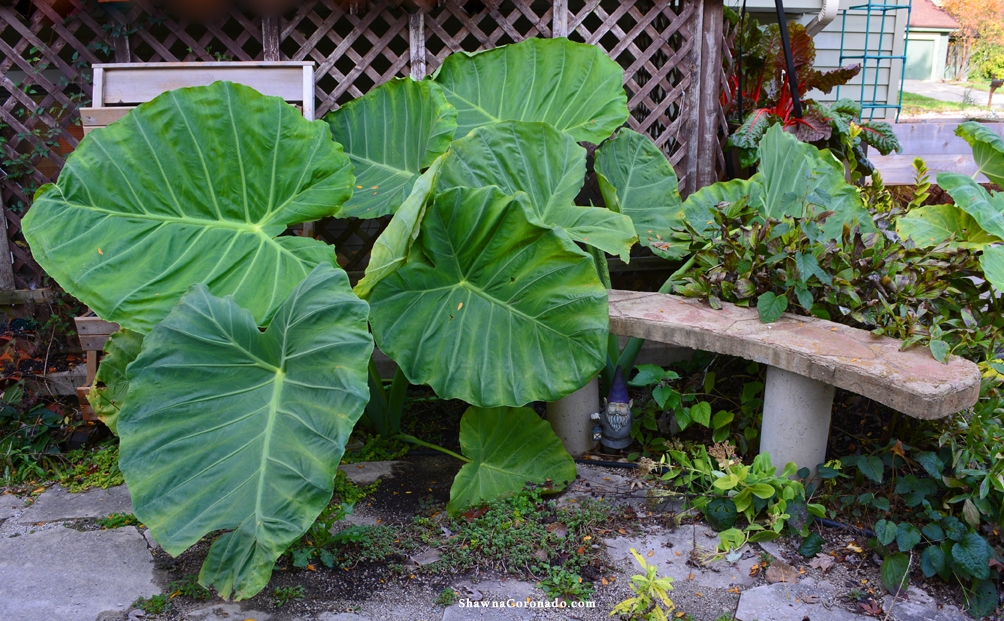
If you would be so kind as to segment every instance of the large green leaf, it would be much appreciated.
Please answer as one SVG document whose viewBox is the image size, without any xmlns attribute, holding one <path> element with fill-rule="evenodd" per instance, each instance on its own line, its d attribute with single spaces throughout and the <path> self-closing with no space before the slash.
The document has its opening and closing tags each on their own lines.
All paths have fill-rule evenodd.
<svg viewBox="0 0 1004 621">
<path fill-rule="evenodd" d="M 984 231 L 975 220 L 964 211 L 955 205 L 927 205 L 912 210 L 896 220 L 896 231 L 902 239 L 911 239 L 917 247 L 923 248 L 935 246 L 952 239 L 952 245 L 961 248 L 979 249 L 989 244 L 1002 241 L 1001 239 Z"/>
<path fill-rule="evenodd" d="M 1004 246 L 994 246 L 985 249 L 980 258 L 980 264 L 986 278 L 998 292 L 1004 292 Z"/>
<path fill-rule="evenodd" d="M 957 127 L 955 133 L 967 141 L 972 148 L 973 156 L 979 171 L 985 175 L 990 182 L 1004 187 L 1004 139 L 988 128 L 977 122 L 970 121 L 961 124 Z"/>
<path fill-rule="evenodd" d="M 200 573 L 200 583 L 214 586 L 222 597 L 250 598 L 267 584 L 275 561 L 308 528 L 332 497 L 335 473 L 351 431 L 368 400 L 367 367 L 373 346 L 367 327 L 368 306 L 351 292 L 345 272 L 321 264 L 292 292 L 263 334 L 251 313 L 239 307 L 232 298 L 215 298 L 203 284 L 194 284 L 168 316 L 146 336 L 141 354 L 129 367 L 130 390 L 119 420 L 122 468 L 132 496 L 135 513 L 169 554 L 177 555 L 214 531 L 231 531 L 216 538 Z"/>
<path fill-rule="evenodd" d="M 813 216 L 824 211 L 833 211 L 821 228 L 824 235 L 830 239 L 840 239 L 844 225 L 859 226 L 863 233 L 877 230 L 856 188 L 845 180 L 843 165 L 828 151 L 821 151 L 812 145 L 804 143 L 778 125 L 774 125 L 766 133 L 760 145 L 760 173 L 764 190 L 761 203 L 757 205 L 764 217 L 772 218 Z"/>
<path fill-rule="evenodd" d="M 747 180 L 743 179 L 736 179 L 724 182 L 718 182 L 700 189 L 687 197 L 683 204 L 684 217 L 689 225 L 698 232 L 702 234 L 716 227 L 715 220 L 715 212 L 718 206 L 723 203 L 733 203 L 745 198 L 751 203 L 756 204 L 760 203 L 763 190 L 761 175 L 757 173 Z"/>
<path fill-rule="evenodd" d="M 407 77 L 389 81 L 325 116 L 335 140 L 342 145 L 353 165 L 356 178 L 353 196 L 343 206 L 338 215 L 342 217 L 375 218 L 395 212 L 408 196 L 419 174 L 448 149 L 456 130 L 456 110 L 446 99 L 440 87 L 432 81 L 417 82 Z"/>
<path fill-rule="evenodd" d="M 408 196 L 388 225 L 374 243 L 364 277 L 354 286 L 354 292 L 363 299 L 368 298 L 375 285 L 401 267 L 406 261 L 414 240 L 418 237 L 422 221 L 444 160 L 441 156 L 429 167 L 428 171 L 419 177 Z"/>
<path fill-rule="evenodd" d="M 462 399 L 477 406 L 519 406 L 535 400 L 553 400 L 575 391 L 591 379 L 605 365 L 608 316 L 606 292 L 598 278 L 592 259 L 561 232 L 533 224 L 525 195 L 507 196 L 497 188 L 453 188 L 437 195 L 426 214 L 419 237 L 406 264 L 378 284 L 371 295 L 371 323 L 377 343 L 399 365 L 411 383 L 430 385 L 441 397 Z"/>
<path fill-rule="evenodd" d="M 956 205 L 970 215 L 983 230 L 990 234 L 1004 239 L 1004 193 L 990 193 L 971 178 L 962 174 L 942 172 L 937 174 L 937 183 L 943 189 L 955 200 Z"/>
<path fill-rule="evenodd" d="M 469 506 L 522 490 L 529 483 L 544 485 L 551 482 L 547 489 L 555 492 L 565 488 L 577 476 L 575 463 L 549 425 L 529 407 L 511 408 L 505 407 L 486 409 L 470 406 L 461 419 L 460 438 L 461 451 L 472 461 L 463 466 L 454 479 L 447 509 L 453 516 Z"/>
<path fill-rule="evenodd" d="M 334 248 L 311 238 L 278 235 L 290 225 L 334 214 L 351 193 L 352 167 L 323 121 L 309 122 L 280 98 L 263 96 L 249 87 L 219 81 L 210 86 L 170 91 L 135 109 L 123 119 L 88 135 L 68 159 L 57 183 L 42 187 L 22 224 L 35 259 L 67 291 L 104 319 L 145 334 L 162 319 L 192 283 L 205 283 L 214 295 L 233 295 L 238 304 L 251 311 L 258 324 L 266 324 L 287 295 L 319 263 L 335 264 Z"/>
<path fill-rule="evenodd" d="M 600 189 L 607 207 L 630 217 L 641 244 L 664 258 L 678 258 L 687 252 L 687 245 L 672 243 L 673 229 L 680 228 L 684 217 L 676 174 L 665 155 L 648 137 L 628 129 L 621 129 L 614 139 L 606 141 L 596 150 L 594 167 Z"/>
<path fill-rule="evenodd" d="M 139 355 L 144 338 L 142 334 L 130 330 L 120 329 L 108 338 L 103 349 L 105 353 L 97 372 L 88 395 L 88 400 L 98 418 L 106 425 L 113 434 L 117 435 L 117 422 L 119 413 L 125 401 L 129 385 L 126 373 L 128 365 Z"/>
<path fill-rule="evenodd" d="M 510 196 L 522 191 L 527 195 L 537 222 L 544 226 L 561 228 L 572 238 L 628 260 L 631 246 L 637 241 L 634 227 L 629 217 L 604 208 L 575 206 L 574 201 L 584 182 L 586 151 L 569 136 L 544 123 L 503 122 L 476 129 L 464 138 L 455 141 L 446 157 L 439 183 L 439 188 L 497 186 Z"/>
<path fill-rule="evenodd" d="M 623 87 L 623 69 L 596 46 L 571 42 L 564 38 L 550 39 L 531 38 L 518 43 L 476 53 L 456 53 L 448 56 L 432 78 L 442 86 L 447 98 L 458 110 L 458 137 L 462 137 L 477 127 L 505 120 L 543 122 L 569 134 L 577 141 L 586 141 L 598 144 L 628 119 L 627 97 Z"/>
<path fill-rule="evenodd" d="M 984 580 L 989 578 L 989 560 L 991 556 L 991 549 L 984 537 L 974 532 L 969 532 L 956 544 L 952 547 L 951 556 L 956 565 L 967 574 L 977 579 Z"/>
</svg>

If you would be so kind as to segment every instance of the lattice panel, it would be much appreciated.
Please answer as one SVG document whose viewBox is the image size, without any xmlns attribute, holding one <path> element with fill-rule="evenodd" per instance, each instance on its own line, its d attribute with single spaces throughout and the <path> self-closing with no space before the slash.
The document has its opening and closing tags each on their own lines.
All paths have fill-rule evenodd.
<svg viewBox="0 0 1004 621">
<path fill-rule="evenodd" d="M 296 12 L 280 21 L 280 49 L 283 59 L 298 60 L 314 60 L 317 64 L 315 72 L 316 113 L 318 117 L 333 109 L 366 93 L 373 87 L 396 77 L 408 76 L 410 70 L 409 35 L 409 14 L 388 0 L 370 3 L 355 13 L 347 9 L 336 0 L 320 0 L 304 3 Z"/>
<path fill-rule="evenodd" d="M 205 24 L 191 23 L 172 19 L 170 15 L 153 6 L 150 0 L 133 0 L 127 13 L 114 10 L 108 10 L 114 21 L 115 31 L 128 38 L 129 44 L 128 62 L 250 61 L 263 59 L 261 19 L 234 11 L 214 21 Z M 120 61 L 121 55 L 116 53 L 116 62 Z"/>
<path fill-rule="evenodd" d="M 688 92 L 692 82 L 692 53 L 698 38 L 693 33 L 695 17 L 700 4 L 681 0 L 641 0 L 631 3 L 614 0 L 569 0 L 569 39 L 600 46 L 625 68 L 625 87 L 628 93 L 628 106 L 631 111 L 630 126 L 637 131 L 647 133 L 666 154 L 676 170 L 682 184 L 687 183 L 683 163 L 688 147 L 683 131 L 686 117 L 683 113 Z"/>
<path fill-rule="evenodd" d="M 43 272 L 32 259 L 20 231 L 20 220 L 38 186 L 56 179 L 66 157 L 82 137 L 77 107 L 91 103 L 91 64 L 105 62 L 247 61 L 264 59 L 262 20 L 235 10 L 208 24 L 188 23 L 163 12 L 156 0 L 98 4 L 92 0 L 20 0 L 14 7 L 0 6 L 0 196 L 5 206 L 18 288 L 40 286 Z M 429 74 L 452 52 L 486 49 L 528 38 L 553 36 L 555 3 L 550 0 L 440 0 L 440 5 L 421 19 L 411 17 L 392 0 L 349 3 L 339 0 L 312 0 L 278 20 L 279 58 L 315 61 L 316 110 L 318 117 L 394 77 L 410 75 L 412 54 L 424 59 Z M 699 38 L 692 33 L 702 3 L 696 0 L 567 0 L 566 21 L 570 39 L 598 45 L 624 67 L 633 129 L 648 133 L 669 157 L 685 186 L 685 159 L 691 139 L 684 112 L 694 80 L 693 53 Z M 338 245 L 341 263 L 351 272 L 364 268 L 373 239 L 383 228 L 381 221 L 321 224 L 318 232 Z M 410 48 L 410 26 L 424 25 L 415 50 Z M 732 69 L 729 48 L 723 44 L 723 78 Z M 715 110 L 723 132 L 727 128 L 722 110 Z M 721 151 L 701 157 L 717 157 L 721 170 Z"/>
<path fill-rule="evenodd" d="M 431 74 L 449 54 L 459 51 L 476 51 L 516 42 L 532 37 L 550 37 L 552 32 L 553 9 L 551 0 L 536 1 L 528 0 L 490 0 L 476 1 L 446 0 L 439 8 L 426 15 L 424 24 L 427 71 Z"/>
<path fill-rule="evenodd" d="M 93 20 L 66 19 L 70 11 L 80 11 L 81 0 L 71 0 L 61 6 L 70 6 L 69 10 L 61 13 L 45 2 L 31 3 L 23 14 L 8 6 L 0 6 L 0 145 L 3 153 L 0 162 L 0 196 L 5 207 L 10 249 L 14 256 L 15 284 L 20 288 L 32 288 L 41 284 L 43 272 L 32 258 L 21 233 L 21 219 L 36 189 L 45 183 L 55 180 L 67 154 L 75 148 L 82 135 L 76 108 L 89 102 L 91 97 L 89 64 L 109 61 L 112 52 L 109 33 Z"/>
</svg>

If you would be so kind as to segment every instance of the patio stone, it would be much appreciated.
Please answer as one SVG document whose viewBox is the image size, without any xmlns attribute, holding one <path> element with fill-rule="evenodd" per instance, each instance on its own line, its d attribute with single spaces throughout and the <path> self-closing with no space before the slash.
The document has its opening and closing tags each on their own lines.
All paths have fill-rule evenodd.
<svg viewBox="0 0 1004 621">
<path fill-rule="evenodd" d="M 375 461 L 353 464 L 343 464 L 338 467 L 345 473 L 348 479 L 358 486 L 364 486 L 369 485 L 379 479 L 389 479 L 394 478 L 394 468 L 402 464 L 400 461 Z"/>
<path fill-rule="evenodd" d="M 749 575 L 752 566 L 759 561 L 758 556 L 747 548 L 734 564 L 722 559 L 701 567 L 688 562 L 694 550 L 699 558 L 713 554 L 719 541 L 717 533 L 703 525 L 688 525 L 663 534 L 653 534 L 637 537 L 619 537 L 605 541 L 610 559 L 629 575 L 639 573 L 638 565 L 629 550 L 633 548 L 645 558 L 646 562 L 658 566 L 660 576 L 669 576 L 677 583 L 694 582 L 697 586 L 724 590 L 732 587 L 753 585 L 754 579 Z"/>
<path fill-rule="evenodd" d="M 24 508 L 24 504 L 23 500 L 18 498 L 12 494 L 6 494 L 4 495 L 0 495 L 0 521 L 8 519 L 14 516 L 19 510 Z"/>
<path fill-rule="evenodd" d="M 188 611 L 182 618 L 186 621 L 242 621 L 245 619 L 254 619 L 254 621 L 268 621 L 272 616 L 270 613 L 253 610 L 243 610 L 240 604 L 232 603 L 228 604 L 224 603 L 216 603 L 200 608 Z"/>
<path fill-rule="evenodd" d="M 57 485 L 40 495 L 35 501 L 16 521 L 20 524 L 36 524 L 83 518 L 96 518 L 115 513 L 132 513 L 131 497 L 125 485 L 104 489 L 92 489 L 82 493 L 72 494 Z"/>
<path fill-rule="evenodd" d="M 818 582 L 811 578 L 806 578 L 797 584 L 771 584 L 743 591 L 735 617 L 739 621 L 802 621 L 806 618 L 816 621 L 867 621 L 875 618 L 849 612 L 843 608 L 839 591 L 829 582 Z M 883 610 L 890 614 L 888 618 L 897 621 L 969 621 L 968 617 L 954 606 L 946 605 L 940 608 L 935 600 L 917 587 L 909 587 L 906 599 L 900 598 L 893 604 L 893 597 L 887 595 L 883 602 Z"/>
<path fill-rule="evenodd" d="M 123 614 L 138 597 L 148 597 L 160 592 L 154 582 L 153 561 L 145 540 L 135 527 L 85 532 L 59 527 L 22 536 L 0 539 L 0 619 L 23 621 L 93 621 L 103 613 Z"/>
</svg>

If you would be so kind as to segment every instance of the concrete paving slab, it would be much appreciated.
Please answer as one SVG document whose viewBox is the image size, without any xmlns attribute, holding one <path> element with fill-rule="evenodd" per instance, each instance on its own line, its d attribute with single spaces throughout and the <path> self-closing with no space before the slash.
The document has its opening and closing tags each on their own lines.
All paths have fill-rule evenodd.
<svg viewBox="0 0 1004 621">
<path fill-rule="evenodd" d="M 267 621 L 273 616 L 269 613 L 250 609 L 244 611 L 239 603 L 221 604 L 217 603 L 200 608 L 188 611 L 182 618 L 186 621 L 230 621 L 248 619 L 254 619 L 254 621 Z"/>
<path fill-rule="evenodd" d="M 346 473 L 347 478 L 355 484 L 361 486 L 369 485 L 379 479 L 389 479 L 394 478 L 394 469 L 404 463 L 397 461 L 375 461 L 355 464 L 344 464 L 339 466 L 339 469 Z"/>
<path fill-rule="evenodd" d="M 604 499 L 631 506 L 636 510 L 646 510 L 648 501 L 646 488 L 637 486 L 641 481 L 635 474 L 634 470 L 610 468 L 581 463 L 576 465 L 578 477 L 570 485 L 557 501 L 559 507 L 575 506 L 573 503 L 585 498 Z M 632 491 L 632 482 L 636 486 Z"/>
<path fill-rule="evenodd" d="M 0 521 L 8 519 L 14 516 L 16 512 L 24 508 L 24 501 L 12 494 L 0 495 Z"/>
<path fill-rule="evenodd" d="M 499 607 L 493 608 L 485 608 L 480 606 L 491 605 L 502 606 L 503 602 L 472 602 L 469 607 L 463 604 L 456 604 L 447 608 L 443 616 L 443 621 L 533 621 L 535 614 L 533 610 L 525 608 Z"/>
<path fill-rule="evenodd" d="M 40 495 L 32 506 L 19 517 L 17 523 L 24 524 L 36 524 L 73 519 L 102 517 L 114 513 L 132 513 L 132 507 L 130 495 L 124 485 L 105 489 L 92 489 L 82 493 L 72 494 L 57 485 Z"/>
<path fill-rule="evenodd" d="M 153 561 L 144 538 L 134 526 L 111 530 L 84 532 L 60 527 L 27 535 L 0 540 L 0 619 L 23 621 L 93 621 L 104 612 L 124 613 L 137 598 L 151 596 L 160 592 L 154 582 Z"/>
<path fill-rule="evenodd" d="M 633 548 L 644 557 L 647 563 L 653 563 L 659 567 L 659 575 L 673 578 L 677 583 L 693 581 L 698 586 L 717 589 L 726 589 L 736 586 L 751 586 L 755 579 L 749 575 L 752 566 L 759 561 L 756 554 L 747 549 L 741 558 L 732 564 L 723 559 L 700 567 L 688 564 L 692 551 L 696 550 L 696 556 L 705 559 L 714 553 L 719 541 L 717 533 L 703 525 L 692 526 L 688 525 L 667 533 L 654 534 L 638 537 L 621 537 L 606 540 L 607 552 L 615 565 L 629 575 L 638 573 L 638 565 L 629 550 Z"/>
<path fill-rule="evenodd" d="M 742 592 L 735 617 L 739 621 L 802 621 L 807 617 L 813 621 L 862 621 L 868 617 L 859 616 L 847 611 L 839 605 L 834 605 L 836 596 L 835 588 L 827 583 L 817 583 L 813 578 L 806 578 L 797 584 L 789 584 L 781 583 L 761 586 Z"/>
<path fill-rule="evenodd" d="M 885 596 L 883 603 L 883 610 L 891 611 L 890 618 L 899 621 L 969 621 L 970 617 L 953 605 L 945 605 L 939 609 L 938 603 L 924 591 L 912 585 L 907 591 L 905 598 L 899 597 L 894 604 L 892 595 Z"/>
</svg>

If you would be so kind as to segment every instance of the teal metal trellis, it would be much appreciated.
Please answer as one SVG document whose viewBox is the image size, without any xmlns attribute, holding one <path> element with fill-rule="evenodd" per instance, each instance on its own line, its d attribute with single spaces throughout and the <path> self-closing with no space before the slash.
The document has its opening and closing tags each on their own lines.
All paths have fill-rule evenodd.
<svg viewBox="0 0 1004 621">
<path fill-rule="evenodd" d="M 908 25 L 912 8 L 912 0 L 870 1 L 847 7 L 842 13 L 842 21 L 840 51 L 840 65 L 844 66 L 845 60 L 859 60 L 862 65 L 859 102 L 862 120 L 868 113 L 868 120 L 874 119 L 875 110 L 895 109 L 897 121 L 902 107 L 902 83 L 905 76 L 907 45 L 905 30 L 902 53 L 895 55 L 895 41 L 893 40 L 888 54 L 883 53 L 883 39 L 891 12 L 906 10 L 906 21 Z M 899 60 L 900 86 L 896 104 L 878 100 L 879 81 L 883 64 L 889 69 L 890 83 L 893 74 L 894 62 Z M 849 15 L 865 15 L 865 29 L 864 46 L 860 53 L 847 53 L 846 45 L 847 19 Z M 877 50 L 870 50 L 874 39 L 872 31 L 873 20 L 878 20 L 879 26 Z M 840 98 L 840 87 L 838 86 L 836 96 Z M 870 98 L 868 94 L 869 86 L 871 91 Z"/>
</svg>

